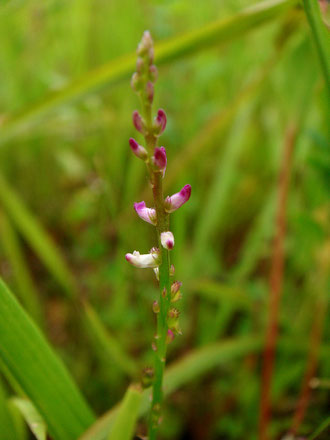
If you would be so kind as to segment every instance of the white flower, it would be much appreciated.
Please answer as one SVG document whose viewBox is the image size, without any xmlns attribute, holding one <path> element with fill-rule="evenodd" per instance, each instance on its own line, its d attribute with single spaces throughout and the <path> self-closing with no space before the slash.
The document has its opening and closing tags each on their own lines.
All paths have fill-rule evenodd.
<svg viewBox="0 0 330 440">
<path fill-rule="evenodd" d="M 156 268 L 159 264 L 159 252 L 157 249 L 153 248 L 149 254 L 140 254 L 138 251 L 134 251 L 132 255 L 132 253 L 127 253 L 125 257 L 127 261 L 133 265 L 134 266 L 140 268 Z"/>
<path fill-rule="evenodd" d="M 161 232 L 161 243 L 164 248 L 169 250 L 173 249 L 174 245 L 174 237 L 172 232 L 171 231 Z"/>
</svg>

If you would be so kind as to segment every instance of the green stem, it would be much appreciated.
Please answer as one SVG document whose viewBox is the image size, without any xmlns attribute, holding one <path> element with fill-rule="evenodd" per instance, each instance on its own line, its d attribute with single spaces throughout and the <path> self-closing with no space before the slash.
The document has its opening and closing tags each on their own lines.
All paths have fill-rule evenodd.
<svg viewBox="0 0 330 440">
<path fill-rule="evenodd" d="M 167 317 L 171 301 L 170 264 L 170 260 L 169 251 L 162 247 L 160 238 L 161 233 L 169 230 L 169 214 L 165 212 L 162 179 L 162 173 L 153 171 L 151 166 L 147 166 L 150 176 L 157 219 L 157 224 L 156 228 L 161 261 L 159 268 L 159 287 L 160 291 L 159 300 L 159 312 L 157 315 L 157 333 L 155 339 L 155 360 L 151 410 L 149 418 L 149 440 L 156 440 L 161 416 L 161 407 L 163 399 L 163 378 L 166 359 L 167 343 L 167 334 L 168 330 Z M 152 154 L 154 149 L 157 145 L 157 137 L 152 134 L 152 122 L 151 105 L 147 104 L 145 99 L 141 96 L 142 105 L 147 131 L 145 138 L 147 148 L 150 155 Z"/>
<path fill-rule="evenodd" d="M 329 39 L 326 28 L 322 20 L 322 18 L 319 5 L 317 0 L 303 0 L 304 9 L 315 41 L 323 72 L 325 79 L 326 84 L 328 91 L 329 96 L 330 94 L 330 62 Z"/>
</svg>

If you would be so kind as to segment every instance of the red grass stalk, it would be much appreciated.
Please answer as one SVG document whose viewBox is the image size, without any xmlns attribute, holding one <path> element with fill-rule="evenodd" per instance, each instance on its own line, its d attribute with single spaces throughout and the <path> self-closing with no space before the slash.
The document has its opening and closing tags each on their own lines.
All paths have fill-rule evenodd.
<svg viewBox="0 0 330 440">
<path fill-rule="evenodd" d="M 274 367 L 276 342 L 278 334 L 278 327 L 279 307 L 282 293 L 284 262 L 284 243 L 286 231 L 286 212 L 288 193 L 292 164 L 292 159 L 297 132 L 297 128 L 295 124 L 290 124 L 286 132 L 283 155 L 278 182 L 278 195 L 276 215 L 275 233 L 269 283 L 269 313 L 264 345 L 262 375 L 261 384 L 261 397 L 259 419 L 259 440 L 268 440 L 268 427 L 271 416 L 271 406 L 270 395 L 272 378 Z"/>
<path fill-rule="evenodd" d="M 290 432 L 293 436 L 298 432 L 306 413 L 311 396 L 311 381 L 315 374 L 317 368 L 319 351 L 327 307 L 327 304 L 323 297 L 323 288 L 325 292 L 325 282 L 322 283 L 324 273 L 317 273 L 316 285 L 321 282 L 321 294 L 318 299 L 315 308 L 314 318 L 311 331 L 309 350 L 305 372 L 303 379 L 299 397 L 294 415 Z M 323 268 L 323 264 L 320 264 L 320 272 L 326 273 L 327 267 Z M 327 252 L 330 249 L 326 249 Z"/>
</svg>

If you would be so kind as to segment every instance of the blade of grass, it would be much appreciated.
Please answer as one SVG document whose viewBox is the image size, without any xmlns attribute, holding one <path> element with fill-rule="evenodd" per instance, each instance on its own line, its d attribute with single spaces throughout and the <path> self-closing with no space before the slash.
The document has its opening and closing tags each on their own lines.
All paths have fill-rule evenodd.
<svg viewBox="0 0 330 440">
<path fill-rule="evenodd" d="M 250 353 L 260 349 L 262 340 L 258 337 L 250 337 L 237 340 L 231 340 L 206 346 L 200 349 L 195 350 L 185 356 L 174 364 L 167 368 L 164 377 L 164 394 L 168 395 L 198 377 L 208 372 L 218 365 L 235 360 Z M 96 423 L 78 440 L 104 440 L 107 436 L 115 420 L 118 410 L 118 406 L 116 406 L 96 421 Z M 148 389 L 143 392 L 139 415 L 142 416 L 147 412 L 150 404 L 150 394 L 151 390 Z"/>
<path fill-rule="evenodd" d="M 155 58 L 158 65 L 163 64 L 212 46 L 231 40 L 240 36 L 262 24 L 279 16 L 296 5 L 299 0 L 270 0 L 245 9 L 233 17 L 219 20 L 193 31 L 160 43 L 155 46 Z M 112 85 L 121 80 L 129 78 L 135 67 L 135 52 L 110 62 L 84 75 L 59 91 L 48 96 L 43 100 L 23 110 L 18 114 L 7 118 L 2 124 L 0 131 L 0 143 L 7 141 L 33 125 L 42 116 L 64 104 L 81 97 L 87 93 L 104 85 Z"/>
<path fill-rule="evenodd" d="M 138 372 L 137 366 L 133 359 L 128 356 L 118 342 L 105 327 L 92 306 L 85 302 L 84 307 L 84 318 L 86 327 L 90 333 L 96 346 L 98 346 L 99 350 L 102 354 L 102 357 L 108 365 L 112 361 L 131 378 L 135 378 Z"/>
<path fill-rule="evenodd" d="M 51 436 L 56 440 L 76 440 L 93 422 L 94 417 L 92 413 L 61 361 L 54 353 L 41 333 L 33 322 L 22 308 L 4 283 L 0 280 L 0 364 L 5 376 L 8 372 L 19 385 L 25 394 L 33 403 L 47 424 Z M 2 362 L 6 368 L 2 368 Z"/>
<path fill-rule="evenodd" d="M 13 271 L 19 297 L 29 314 L 35 319 L 38 324 L 43 326 L 43 314 L 35 285 L 32 279 L 27 266 L 25 262 L 20 243 L 15 230 L 12 226 L 8 218 L 4 213 L 0 212 L 0 239 L 5 253 L 12 266 Z"/>
<path fill-rule="evenodd" d="M 19 410 L 25 420 L 31 431 L 38 440 L 46 440 L 47 436 L 47 429 L 46 425 L 44 421 L 36 409 L 33 405 L 28 399 L 15 397 L 11 399 L 11 401 L 15 407 Z"/>
<path fill-rule="evenodd" d="M 64 260 L 59 250 L 48 234 L 45 231 L 39 221 L 27 208 L 16 192 L 11 187 L 3 175 L 0 173 L 0 201 L 4 209 L 22 235 L 39 257 L 57 281 L 65 290 L 68 295 L 72 298 L 76 293 L 76 288 L 74 279 Z"/>
<path fill-rule="evenodd" d="M 308 440 L 314 440 L 318 438 L 330 425 L 330 415 L 318 428 L 309 438 L 308 436 Z"/>
<path fill-rule="evenodd" d="M 324 23 L 323 22 L 320 10 L 319 2 L 314 0 L 303 0 L 304 9 L 313 35 L 314 40 L 316 44 L 317 50 L 328 91 L 328 94 L 330 98 L 330 40 L 328 32 Z"/>
<path fill-rule="evenodd" d="M 3 386 L 1 382 L 1 377 L 0 379 L 0 440 L 5 440 L 17 438 L 17 434 L 13 420 L 10 412 L 8 407 L 7 400 Z"/>
<path fill-rule="evenodd" d="M 136 387 L 130 386 L 125 394 L 123 400 L 118 409 L 116 418 L 112 429 L 108 438 L 108 440 L 131 440 L 133 436 L 134 430 L 135 425 L 139 414 L 139 409 L 142 397 L 141 391 Z"/>
</svg>

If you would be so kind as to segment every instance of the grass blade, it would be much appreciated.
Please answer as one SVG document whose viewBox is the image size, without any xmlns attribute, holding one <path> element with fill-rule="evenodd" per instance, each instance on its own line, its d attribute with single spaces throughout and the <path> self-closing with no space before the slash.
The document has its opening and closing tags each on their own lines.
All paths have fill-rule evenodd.
<svg viewBox="0 0 330 440">
<path fill-rule="evenodd" d="M 118 410 L 117 416 L 115 420 L 114 424 L 109 436 L 108 440 L 131 440 L 133 435 L 136 422 L 139 414 L 139 410 L 142 394 L 140 390 L 132 386 L 128 388 L 128 389 Z"/>
<path fill-rule="evenodd" d="M 166 63 L 201 50 L 233 39 L 240 36 L 262 24 L 277 17 L 298 3 L 298 0 L 271 0 L 257 4 L 255 7 L 250 7 L 230 18 L 219 20 L 196 30 L 160 43 L 155 46 L 155 60 L 158 65 Z M 13 116 L 7 118 L 2 124 L 0 131 L 0 142 L 4 142 L 17 135 L 37 122 L 40 117 L 66 103 L 83 96 L 87 93 L 104 85 L 112 85 L 121 80 L 129 78 L 135 67 L 135 53 L 118 58 L 83 75 L 80 79 L 73 82 L 57 92 L 48 96 L 43 100 Z"/>
<path fill-rule="evenodd" d="M 41 333 L 3 282 L 0 279 L 0 365 L 4 363 L 3 374 L 9 373 L 19 385 L 27 396 L 33 403 L 47 424 L 51 436 L 56 440 L 76 440 L 93 421 L 93 415 L 61 361 L 54 353 Z"/>
<path fill-rule="evenodd" d="M 18 409 L 27 423 L 35 437 L 39 440 L 46 440 L 47 436 L 47 429 L 46 425 L 44 421 L 36 409 L 33 405 L 28 399 L 15 397 L 10 400 Z"/>
<path fill-rule="evenodd" d="M 12 439 L 16 438 L 18 433 L 16 431 L 13 419 L 9 410 L 5 393 L 5 391 L 1 382 L 1 377 L 0 379 L 0 435 L 0 440 L 5 440 Z"/>
<path fill-rule="evenodd" d="M 11 264 L 14 274 L 14 280 L 17 285 L 17 289 L 19 294 L 19 297 L 28 312 L 36 321 L 39 325 L 43 325 L 43 315 L 37 291 L 26 264 L 17 235 L 8 218 L 5 214 L 0 212 L 0 240 L 3 246 L 4 252 Z"/>
<path fill-rule="evenodd" d="M 8 215 L 17 228 L 54 277 L 65 290 L 69 296 L 73 296 L 76 291 L 74 279 L 63 258 L 58 248 L 43 228 L 36 217 L 31 214 L 20 198 L 11 187 L 3 175 L 0 174 L 0 201 Z"/>
<path fill-rule="evenodd" d="M 255 337 L 243 338 L 245 339 L 227 341 L 209 345 L 193 351 L 166 369 L 164 377 L 164 391 L 165 395 L 169 395 L 177 389 L 194 379 L 210 371 L 216 366 L 236 359 L 257 350 L 261 347 L 261 338 Z M 118 411 L 118 405 L 100 418 L 96 422 L 79 440 L 105 440 L 115 422 Z M 143 393 L 139 413 L 140 416 L 144 415 L 148 410 L 150 403 L 150 389 L 146 389 Z"/>
</svg>

